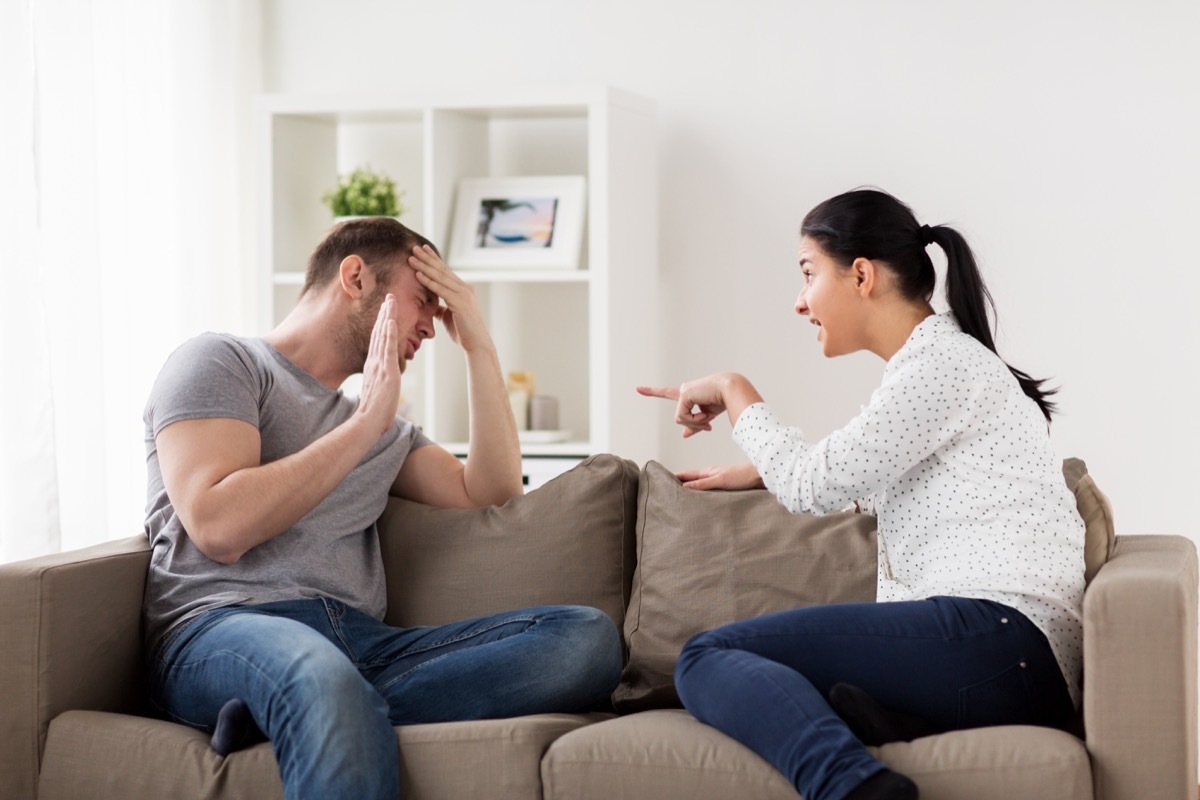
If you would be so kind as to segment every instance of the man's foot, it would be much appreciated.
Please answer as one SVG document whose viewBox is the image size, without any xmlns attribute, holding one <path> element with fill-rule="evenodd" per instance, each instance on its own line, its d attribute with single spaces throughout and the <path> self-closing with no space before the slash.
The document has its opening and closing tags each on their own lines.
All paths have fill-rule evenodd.
<svg viewBox="0 0 1200 800">
<path fill-rule="evenodd" d="M 226 756 L 233 752 L 265 739 L 255 723 L 247 705 L 241 699 L 235 698 L 228 701 L 220 710 L 215 728 L 209 744 L 218 755 Z"/>
<path fill-rule="evenodd" d="M 919 800 L 919 793 L 915 784 L 904 775 L 885 769 L 869 778 L 845 796 L 845 800 Z"/>
<path fill-rule="evenodd" d="M 897 741 L 907 741 L 937 733 L 932 724 L 922 718 L 889 710 L 882 707 L 864 690 L 850 684 L 840 683 L 833 686 L 829 693 L 829 701 L 835 712 L 845 721 L 857 738 L 867 746 L 878 746 Z"/>
</svg>

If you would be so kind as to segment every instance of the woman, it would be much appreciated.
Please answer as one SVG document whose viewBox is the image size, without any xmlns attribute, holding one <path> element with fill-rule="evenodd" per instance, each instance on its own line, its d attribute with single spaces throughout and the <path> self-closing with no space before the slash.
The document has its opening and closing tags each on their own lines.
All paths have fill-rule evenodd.
<svg viewBox="0 0 1200 800">
<path fill-rule="evenodd" d="M 677 400 L 676 418 L 686 436 L 711 429 L 714 418 L 725 412 L 750 463 L 679 474 L 685 485 L 699 489 L 738 489 L 765 485 L 792 513 L 829 513 L 867 502 L 878 516 L 879 567 L 877 603 L 808 607 L 739 622 L 693 637 L 680 656 L 674 676 L 680 697 L 693 715 L 747 745 L 779 768 L 807 800 L 918 798 L 916 785 L 869 755 L 865 747 L 950 730 L 998 724 L 1065 725 L 1079 702 L 1085 531 L 1047 432 L 1053 407 L 1041 382 L 1007 366 L 996 354 L 987 314 L 990 298 L 965 239 L 950 227 L 920 225 L 908 207 L 880 190 L 857 190 L 830 199 L 810 211 L 802 225 L 798 260 L 805 282 L 794 309 L 818 327 L 817 338 L 828 358 L 867 349 L 886 361 L 882 384 L 858 417 L 817 444 L 808 444 L 799 429 L 782 426 L 747 379 L 735 373 L 717 374 L 673 388 L 638 387 L 641 394 Z M 946 291 L 951 313 L 937 315 L 930 305 L 936 277 L 926 246 L 939 245 L 947 257 Z"/>
</svg>

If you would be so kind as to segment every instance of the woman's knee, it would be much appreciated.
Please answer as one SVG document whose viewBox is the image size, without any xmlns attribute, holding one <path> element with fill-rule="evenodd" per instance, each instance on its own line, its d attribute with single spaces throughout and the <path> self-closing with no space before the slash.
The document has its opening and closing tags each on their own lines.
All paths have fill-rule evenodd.
<svg viewBox="0 0 1200 800">
<path fill-rule="evenodd" d="M 677 659 L 674 670 L 674 677 L 677 687 L 682 683 L 686 682 L 688 673 L 694 665 L 706 655 L 723 648 L 719 638 L 715 631 L 705 631 L 694 635 L 685 643 Z"/>
</svg>

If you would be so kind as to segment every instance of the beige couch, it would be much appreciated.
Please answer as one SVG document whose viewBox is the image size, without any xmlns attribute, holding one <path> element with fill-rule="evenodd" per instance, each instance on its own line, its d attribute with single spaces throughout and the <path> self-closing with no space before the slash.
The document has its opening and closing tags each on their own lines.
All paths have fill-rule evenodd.
<svg viewBox="0 0 1200 800">
<path fill-rule="evenodd" d="M 396 624 L 434 623 L 511 607 L 544 603 L 587 603 L 608 612 L 625 632 L 627 664 L 613 714 L 555 715 L 397 728 L 405 798 L 688 798 L 796 798 L 788 784 L 761 758 L 680 710 L 670 680 L 671 665 L 685 636 L 715 624 L 804 603 L 872 599 L 874 567 L 873 518 L 848 514 L 819 518 L 788 516 L 765 492 L 697 493 L 684 491 L 659 464 L 638 468 L 614 456 L 597 456 L 542 488 L 499 509 L 443 511 L 394 500 L 379 526 L 389 585 L 389 620 Z M 144 715 L 139 624 L 149 551 L 142 536 L 0 567 L 0 798 L 270 798 L 282 795 L 276 764 L 268 743 L 218 758 L 204 734 Z M 1140 800 L 1193 798 L 1197 788 L 1197 560 L 1192 542 L 1179 536 L 1111 536 L 1111 513 L 1080 462 L 1069 461 L 1064 470 L 1088 524 L 1090 585 L 1085 599 L 1084 741 L 1066 732 L 1030 727 L 997 727 L 945 734 L 878 748 L 879 757 L 917 781 L 926 799 L 1090 798 Z"/>
</svg>

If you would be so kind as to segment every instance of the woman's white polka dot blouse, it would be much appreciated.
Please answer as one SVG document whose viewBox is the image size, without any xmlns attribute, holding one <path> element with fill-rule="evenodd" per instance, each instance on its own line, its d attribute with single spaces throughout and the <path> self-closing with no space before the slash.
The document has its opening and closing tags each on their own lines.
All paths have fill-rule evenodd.
<svg viewBox="0 0 1200 800">
<path fill-rule="evenodd" d="M 733 436 L 755 465 L 769 490 L 793 513 L 830 513 L 862 500 L 874 503 L 879 532 L 878 601 L 901 601 L 943 595 L 988 599 L 1010 605 L 1025 614 L 1048 637 L 1077 706 L 1080 698 L 1084 526 L 1065 482 L 1041 412 L 998 357 L 961 329 L 950 315 L 934 315 L 923 320 L 885 367 L 883 381 L 859 416 L 817 444 L 807 445 L 799 428 L 782 426 L 765 403 L 753 404 L 739 416 Z"/>
</svg>

